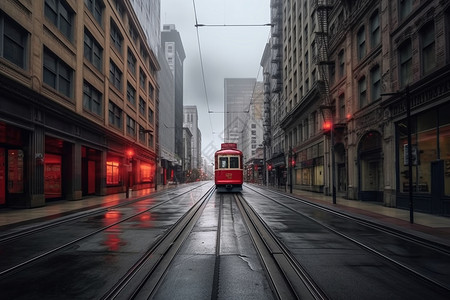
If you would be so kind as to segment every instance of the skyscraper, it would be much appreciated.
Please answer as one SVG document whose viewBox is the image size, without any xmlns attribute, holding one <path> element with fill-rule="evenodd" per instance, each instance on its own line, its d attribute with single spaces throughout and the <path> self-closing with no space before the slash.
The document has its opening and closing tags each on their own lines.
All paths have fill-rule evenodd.
<svg viewBox="0 0 450 300">
<path fill-rule="evenodd" d="M 181 173 L 181 158 L 183 155 L 183 64 L 185 57 L 185 53 L 179 32 L 175 29 L 175 25 L 172 24 L 168 25 L 164 25 L 161 34 L 161 48 L 168 63 L 174 77 L 175 101 L 174 111 L 175 119 L 174 125 L 175 139 L 175 153 L 179 162 L 179 168 L 176 173 Z"/>
<path fill-rule="evenodd" d="M 238 144 L 238 148 L 242 146 L 242 131 L 244 127 L 245 121 L 248 117 L 249 107 L 255 87 L 256 79 L 254 78 L 225 78 L 224 83 L 224 109 L 225 113 L 224 122 L 224 142 L 233 142 Z"/>
</svg>

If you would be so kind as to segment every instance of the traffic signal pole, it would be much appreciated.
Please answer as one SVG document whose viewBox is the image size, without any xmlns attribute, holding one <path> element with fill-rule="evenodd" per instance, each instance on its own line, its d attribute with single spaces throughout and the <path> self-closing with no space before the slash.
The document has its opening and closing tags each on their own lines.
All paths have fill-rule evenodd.
<svg viewBox="0 0 450 300">
<path fill-rule="evenodd" d="M 330 140 L 331 146 L 331 162 L 332 182 L 332 198 L 333 204 L 336 204 L 336 188 L 335 183 L 336 179 L 335 168 L 335 158 L 334 139 L 334 119 L 331 124 Z"/>
</svg>

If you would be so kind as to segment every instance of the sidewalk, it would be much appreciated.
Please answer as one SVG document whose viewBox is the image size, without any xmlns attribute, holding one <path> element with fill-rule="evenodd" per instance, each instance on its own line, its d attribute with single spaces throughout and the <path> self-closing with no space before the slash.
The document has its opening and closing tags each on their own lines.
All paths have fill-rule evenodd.
<svg viewBox="0 0 450 300">
<path fill-rule="evenodd" d="M 50 220 L 59 217 L 85 210 L 114 205 L 120 203 L 120 201 L 126 198 L 126 193 L 120 193 L 104 196 L 99 196 L 87 197 L 80 200 L 71 201 L 65 200 L 61 200 L 47 203 L 46 206 L 28 209 L 14 209 L 8 208 L 0 209 L 0 232 L 5 227 L 9 227 L 40 221 Z M 146 194 L 155 193 L 155 189 L 142 189 L 144 190 L 132 191 L 130 195 L 130 198 L 138 197 Z M 158 192 L 160 187 L 158 185 Z"/>
</svg>

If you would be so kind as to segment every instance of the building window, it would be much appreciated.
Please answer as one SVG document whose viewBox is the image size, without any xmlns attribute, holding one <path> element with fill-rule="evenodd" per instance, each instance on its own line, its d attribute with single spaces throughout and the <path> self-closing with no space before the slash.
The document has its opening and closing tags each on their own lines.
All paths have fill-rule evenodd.
<svg viewBox="0 0 450 300">
<path fill-rule="evenodd" d="M 72 40 L 72 27 L 73 17 L 74 13 L 73 12 L 65 1 L 61 0 L 45 0 L 45 4 L 44 11 L 45 15 L 63 34 L 65 36 L 70 40 Z"/>
<path fill-rule="evenodd" d="M 373 48 L 377 46 L 381 41 L 380 27 L 379 14 L 377 10 L 372 16 L 370 20 L 371 38 L 371 47 Z"/>
<path fill-rule="evenodd" d="M 103 1 L 101 0 L 84 0 L 85 4 L 89 10 L 100 25 L 102 25 L 102 20 L 103 12 L 105 7 Z"/>
<path fill-rule="evenodd" d="M 434 23 L 430 22 L 421 29 L 420 34 L 422 50 L 422 69 L 424 75 L 428 74 L 435 68 L 436 64 L 435 41 L 435 30 Z"/>
<path fill-rule="evenodd" d="M 127 134 L 133 137 L 137 136 L 136 135 L 136 124 L 135 120 L 131 117 L 127 115 L 127 125 L 126 130 Z"/>
<path fill-rule="evenodd" d="M 371 101 L 375 101 L 379 99 L 381 96 L 381 79 L 380 68 L 378 65 L 373 68 L 372 68 L 370 72 L 371 76 Z"/>
<path fill-rule="evenodd" d="M 148 143 L 149 147 L 153 148 L 154 146 L 154 136 L 153 134 L 149 134 L 149 138 Z"/>
<path fill-rule="evenodd" d="M 146 104 L 143 98 L 141 97 L 139 97 L 139 113 L 143 116 L 145 117 L 146 105 Z"/>
<path fill-rule="evenodd" d="M 357 50 L 358 55 L 358 59 L 360 60 L 365 57 L 366 53 L 366 47 L 365 32 L 365 28 L 363 25 L 359 30 L 357 34 L 358 52 Z"/>
<path fill-rule="evenodd" d="M 118 185 L 120 181 L 120 173 L 119 162 L 115 161 L 107 161 L 106 164 L 106 181 L 107 185 Z"/>
<path fill-rule="evenodd" d="M 88 83 L 85 80 L 83 87 L 83 108 L 97 115 L 102 116 L 102 106 L 103 99 L 102 101 L 103 96 L 100 92 Z"/>
<path fill-rule="evenodd" d="M 140 88 L 144 90 L 145 92 L 146 88 L 146 76 L 144 70 L 140 68 L 139 76 Z"/>
<path fill-rule="evenodd" d="M 150 124 L 153 124 L 154 122 L 154 112 L 149 106 L 148 111 L 148 120 Z"/>
<path fill-rule="evenodd" d="M 116 105 L 112 102 L 110 100 L 109 105 L 109 124 L 117 128 L 121 129 L 122 127 L 122 117 L 123 113 L 121 109 Z"/>
<path fill-rule="evenodd" d="M 138 132 L 139 138 L 139 142 L 143 144 L 145 144 L 145 130 L 143 126 L 139 125 L 139 134 Z"/>
<path fill-rule="evenodd" d="M 135 42 L 137 41 L 137 37 L 138 37 L 136 30 L 132 24 L 130 22 L 129 25 L 129 33 L 132 41 L 133 40 Z"/>
<path fill-rule="evenodd" d="M 122 73 L 118 67 L 111 61 L 110 62 L 110 81 L 117 89 L 121 91 L 122 89 L 122 82 L 121 84 L 122 77 Z"/>
<path fill-rule="evenodd" d="M 128 48 L 127 63 L 129 72 L 131 72 L 135 77 L 136 71 L 136 58 L 132 52 L 130 48 Z"/>
<path fill-rule="evenodd" d="M 114 46 L 119 52 L 120 53 L 122 53 L 122 49 L 123 37 L 120 31 L 115 23 L 111 20 L 110 28 L 111 26 L 110 32 L 111 42 Z"/>
<path fill-rule="evenodd" d="M 338 74 L 339 78 L 342 78 L 344 76 L 345 72 L 345 65 L 344 50 L 341 50 L 338 55 L 338 59 L 339 69 L 338 68 L 339 73 Z"/>
<path fill-rule="evenodd" d="M 149 90 L 148 92 L 150 100 L 153 101 L 154 99 L 154 89 L 155 91 L 154 87 L 150 81 L 149 83 Z"/>
<path fill-rule="evenodd" d="M 50 86 L 62 94 L 68 97 L 72 97 L 73 74 L 73 70 L 58 57 L 54 54 L 50 52 L 47 48 L 44 48 L 43 79 L 44 83 Z"/>
<path fill-rule="evenodd" d="M 339 117 L 341 122 L 344 123 L 346 120 L 346 114 L 345 99 L 345 95 L 343 94 L 341 95 L 340 95 L 338 99 L 339 103 Z"/>
<path fill-rule="evenodd" d="M 404 87 L 411 82 L 412 82 L 412 50 L 411 41 L 409 40 L 405 42 L 399 47 L 399 61 L 400 65 L 399 72 L 399 77 L 400 87 Z"/>
<path fill-rule="evenodd" d="M 403 20 L 411 13 L 412 9 L 412 4 L 413 0 L 398 0 L 399 2 L 399 10 L 400 20 Z"/>
<path fill-rule="evenodd" d="M 26 69 L 29 36 L 28 32 L 19 25 L 16 22 L 2 14 L 0 14 L 0 56 L 4 58 L 25 70 Z"/>
<path fill-rule="evenodd" d="M 367 101 L 367 91 L 366 78 L 364 77 L 358 81 L 359 105 L 361 109 L 362 108 L 368 104 Z"/>
<path fill-rule="evenodd" d="M 116 9 L 116 10 L 121 18 L 123 18 L 124 14 L 124 9 L 121 3 L 122 2 L 118 0 L 114 0 L 114 6 Z"/>
<path fill-rule="evenodd" d="M 335 81 L 336 69 L 335 63 L 334 63 L 329 66 L 329 78 L 330 86 L 334 85 Z"/>
<path fill-rule="evenodd" d="M 136 91 L 133 87 L 128 81 L 127 83 L 127 99 L 134 107 L 136 104 L 135 97 Z"/>
<path fill-rule="evenodd" d="M 97 42 L 89 32 L 85 28 L 84 37 L 84 57 L 88 60 L 100 71 L 102 71 L 102 58 L 103 50 Z"/>
</svg>

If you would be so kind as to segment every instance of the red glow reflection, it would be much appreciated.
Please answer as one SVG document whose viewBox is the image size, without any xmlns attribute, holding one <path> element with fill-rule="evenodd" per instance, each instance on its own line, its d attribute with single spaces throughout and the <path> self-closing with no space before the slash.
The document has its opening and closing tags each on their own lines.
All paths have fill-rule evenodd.
<svg viewBox="0 0 450 300">
<path fill-rule="evenodd" d="M 109 251 L 117 251 L 120 247 L 123 244 L 121 240 L 118 236 L 117 234 L 108 234 L 105 244 L 108 248 Z"/>
</svg>

